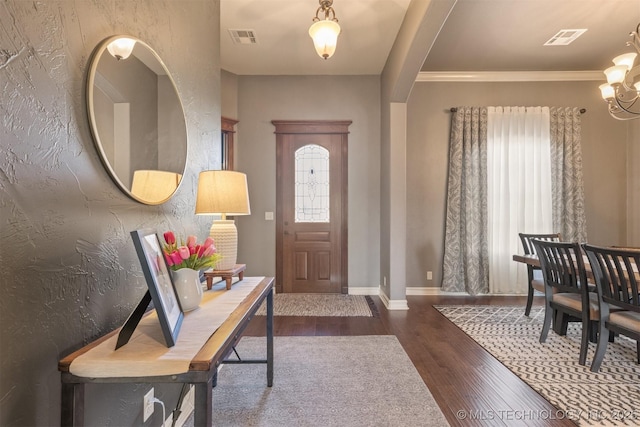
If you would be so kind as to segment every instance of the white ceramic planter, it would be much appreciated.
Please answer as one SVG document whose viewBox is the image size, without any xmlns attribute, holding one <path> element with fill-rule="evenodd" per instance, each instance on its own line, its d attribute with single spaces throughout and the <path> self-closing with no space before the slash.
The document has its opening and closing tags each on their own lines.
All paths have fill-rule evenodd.
<svg viewBox="0 0 640 427">
<path fill-rule="evenodd" d="M 202 284 L 201 284 L 198 271 L 188 268 L 183 268 L 178 270 L 172 271 L 173 279 L 177 295 L 183 312 L 187 312 L 196 309 L 201 301 L 203 294 Z"/>
</svg>

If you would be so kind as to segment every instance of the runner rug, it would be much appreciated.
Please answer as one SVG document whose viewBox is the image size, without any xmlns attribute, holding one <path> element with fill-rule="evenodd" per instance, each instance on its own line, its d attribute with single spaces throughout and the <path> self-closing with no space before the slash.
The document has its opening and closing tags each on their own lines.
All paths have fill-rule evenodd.
<svg viewBox="0 0 640 427">
<path fill-rule="evenodd" d="M 640 366 L 636 364 L 636 342 L 625 337 L 616 337 L 615 342 L 610 343 L 599 373 L 592 373 L 589 366 L 595 351 L 595 343 L 590 343 L 586 367 L 578 364 L 581 334 L 580 323 L 570 323 L 566 336 L 560 336 L 550 331 L 545 344 L 539 342 L 544 314 L 544 307 L 533 307 L 529 317 L 524 316 L 524 307 L 492 306 L 466 306 L 435 306 L 440 312 L 530 386 L 561 411 L 561 415 L 573 420 L 579 425 L 640 425 Z"/>
<path fill-rule="evenodd" d="M 307 294 L 285 293 L 279 293 L 274 295 L 274 316 L 315 316 L 319 317 L 330 316 L 340 316 L 344 317 L 353 316 L 378 317 L 378 311 L 370 296 L 358 295 L 334 294 Z M 256 313 L 258 315 L 266 315 L 266 306 L 263 304 Z"/>
<path fill-rule="evenodd" d="M 382 426 L 448 426 L 445 418 L 419 374 L 395 336 L 302 336 L 274 338 L 274 379 L 272 388 L 266 387 L 266 365 L 223 365 L 219 372 L 217 385 L 213 391 L 213 418 L 215 426 L 272 426 L 276 427 L 301 426 L 338 426 L 359 427 Z M 236 349 L 243 359 L 264 358 L 266 342 L 264 337 L 243 337 Z M 187 425 L 194 422 L 192 416 Z"/>
</svg>

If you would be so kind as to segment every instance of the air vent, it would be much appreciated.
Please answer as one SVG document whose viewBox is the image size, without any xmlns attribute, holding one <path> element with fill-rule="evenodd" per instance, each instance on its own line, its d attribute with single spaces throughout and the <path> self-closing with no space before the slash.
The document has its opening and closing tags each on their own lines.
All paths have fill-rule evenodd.
<svg viewBox="0 0 640 427">
<path fill-rule="evenodd" d="M 256 36 L 254 30 L 238 29 L 230 29 L 228 30 L 233 41 L 237 44 L 256 44 L 257 42 Z"/>
<path fill-rule="evenodd" d="M 586 29 L 565 29 L 561 30 L 543 45 L 548 46 L 563 46 L 568 45 L 575 40 L 580 36 L 588 30 Z"/>
</svg>

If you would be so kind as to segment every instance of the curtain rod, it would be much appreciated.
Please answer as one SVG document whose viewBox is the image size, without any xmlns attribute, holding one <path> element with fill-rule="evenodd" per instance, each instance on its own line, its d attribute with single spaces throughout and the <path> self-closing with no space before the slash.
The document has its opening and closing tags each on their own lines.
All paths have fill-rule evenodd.
<svg viewBox="0 0 640 427">
<path fill-rule="evenodd" d="M 585 112 L 588 111 L 584 108 L 582 108 L 579 110 L 581 114 L 587 113 Z M 451 109 L 450 107 L 450 112 L 457 112 L 457 108 L 456 107 L 452 107 Z"/>
</svg>

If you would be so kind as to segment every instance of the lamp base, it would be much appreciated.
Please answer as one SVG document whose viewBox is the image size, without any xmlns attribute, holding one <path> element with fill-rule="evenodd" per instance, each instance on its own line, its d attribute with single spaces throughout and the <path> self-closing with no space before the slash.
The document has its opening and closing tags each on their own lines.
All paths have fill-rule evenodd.
<svg viewBox="0 0 640 427">
<path fill-rule="evenodd" d="M 231 269 L 236 265 L 237 251 L 237 229 L 233 220 L 214 220 L 210 230 L 210 235 L 213 239 L 217 251 L 222 257 L 215 265 L 214 270 L 227 270 Z"/>
</svg>

